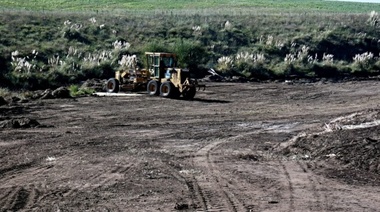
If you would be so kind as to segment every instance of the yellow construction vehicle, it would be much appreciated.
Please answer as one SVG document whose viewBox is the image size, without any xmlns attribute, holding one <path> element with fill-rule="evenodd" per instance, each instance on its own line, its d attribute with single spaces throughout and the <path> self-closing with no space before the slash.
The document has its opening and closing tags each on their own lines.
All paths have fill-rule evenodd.
<svg viewBox="0 0 380 212">
<path fill-rule="evenodd" d="M 107 92 L 132 91 L 138 91 L 147 90 L 148 94 L 152 96 L 157 96 L 159 95 L 163 97 L 174 98 L 178 98 L 182 95 L 183 99 L 193 99 L 196 93 L 197 87 L 206 87 L 203 85 L 199 85 L 195 79 L 191 79 L 189 69 L 177 68 L 177 57 L 174 53 L 152 52 L 145 52 L 147 68 L 145 69 L 141 69 L 136 66 L 137 62 L 135 60 L 130 70 L 121 71 L 117 71 L 114 78 L 110 78 L 107 82 L 106 86 Z"/>
</svg>

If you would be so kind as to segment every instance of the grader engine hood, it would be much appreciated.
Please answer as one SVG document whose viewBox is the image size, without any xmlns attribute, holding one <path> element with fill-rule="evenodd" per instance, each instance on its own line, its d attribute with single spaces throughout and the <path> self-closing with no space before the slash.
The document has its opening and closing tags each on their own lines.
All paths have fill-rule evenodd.
<svg viewBox="0 0 380 212">
<path fill-rule="evenodd" d="M 167 81 L 171 81 L 172 83 L 176 85 L 183 84 L 186 80 L 186 79 L 190 78 L 190 73 L 189 69 L 175 68 L 167 68 L 165 74 L 165 78 Z"/>
</svg>

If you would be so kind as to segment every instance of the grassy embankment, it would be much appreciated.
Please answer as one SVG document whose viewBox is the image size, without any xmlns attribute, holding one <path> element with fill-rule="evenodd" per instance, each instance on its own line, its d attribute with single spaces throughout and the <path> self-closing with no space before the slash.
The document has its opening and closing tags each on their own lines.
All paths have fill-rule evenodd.
<svg viewBox="0 0 380 212">
<path fill-rule="evenodd" d="M 113 11 L 118 10 L 122 11 L 128 9 L 136 10 L 157 9 L 161 10 L 174 9 L 183 9 L 187 10 L 192 9 L 203 9 L 218 8 L 222 9 L 251 8 L 261 8 L 273 10 L 282 10 L 302 11 L 306 12 L 315 11 L 344 12 L 365 13 L 380 7 L 378 4 L 370 4 L 328 1 L 320 0 L 285 0 L 281 1 L 275 0 L 237 0 L 233 1 L 229 0 L 141 0 L 137 1 L 125 0 L 73 0 L 69 1 L 65 0 L 32 0 L 28 1 L 18 0 L 12 1 L 4 0 L 0 2 L 0 8 L 11 9 L 23 9 L 35 11 L 38 10 L 84 11 Z M 234 11 L 228 10 L 233 13 Z"/>
<path fill-rule="evenodd" d="M 123 55 L 136 54 L 141 57 L 144 51 L 171 51 L 180 54 L 180 64 L 200 72 L 210 67 L 227 75 L 244 75 L 248 77 L 267 79 L 293 77 L 326 77 L 363 76 L 379 74 L 380 28 L 377 12 L 370 15 L 370 11 L 379 11 L 380 4 L 370 4 L 337 2 L 288 0 L 284 1 L 245 0 L 229 1 L 225 0 L 199 1 L 155 1 L 151 0 L 139 1 L 36 1 L 0 1 L 0 9 L 0 73 L 1 87 L 36 89 L 72 84 L 88 78 L 107 78 L 113 75 L 114 71 L 123 67 L 120 63 Z"/>
</svg>

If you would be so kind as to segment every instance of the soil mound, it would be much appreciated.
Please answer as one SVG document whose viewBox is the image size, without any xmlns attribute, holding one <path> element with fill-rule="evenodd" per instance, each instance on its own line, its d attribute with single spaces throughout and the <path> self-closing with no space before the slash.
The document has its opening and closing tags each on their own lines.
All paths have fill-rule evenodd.
<svg viewBox="0 0 380 212">
<path fill-rule="evenodd" d="M 65 87 L 60 87 L 54 90 L 48 89 L 44 90 L 34 91 L 32 96 L 30 97 L 33 99 L 49 99 L 66 98 L 72 98 L 70 94 L 70 91 Z"/>
<path fill-rule="evenodd" d="M 40 123 L 37 121 L 33 119 L 25 118 L 11 118 L 13 119 L 0 120 L 0 128 L 31 128 L 40 126 Z"/>
<path fill-rule="evenodd" d="M 368 110 L 333 119 L 330 123 L 324 125 L 324 130 L 318 133 L 312 133 L 310 134 L 304 133 L 297 136 L 285 143 L 281 144 L 278 150 L 283 154 L 292 158 L 322 161 L 326 161 L 332 163 L 338 163 L 343 170 L 360 170 L 367 173 L 380 174 L 380 110 Z"/>
</svg>

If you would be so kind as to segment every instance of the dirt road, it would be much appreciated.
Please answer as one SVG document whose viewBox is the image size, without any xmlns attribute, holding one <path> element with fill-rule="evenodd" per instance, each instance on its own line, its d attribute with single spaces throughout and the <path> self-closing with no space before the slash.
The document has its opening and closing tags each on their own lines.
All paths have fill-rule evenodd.
<svg viewBox="0 0 380 212">
<path fill-rule="evenodd" d="M 144 95 L 119 97 L 88 97 L 73 99 L 60 99 L 40 100 L 0 106 L 0 122 L 24 117 L 39 122 L 37 127 L 16 128 L 6 127 L 0 130 L 0 211 L 233 211 L 377 211 L 380 207 L 379 166 L 380 140 L 380 81 L 356 81 L 340 83 L 286 84 L 278 83 L 208 83 L 206 91 L 198 92 L 194 101 L 166 99 Z M 363 157 L 372 152 L 375 156 L 366 167 L 360 166 L 369 160 Z M 367 139 L 366 145 L 359 149 L 358 145 Z"/>
</svg>

